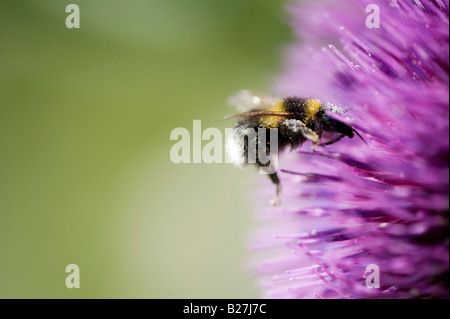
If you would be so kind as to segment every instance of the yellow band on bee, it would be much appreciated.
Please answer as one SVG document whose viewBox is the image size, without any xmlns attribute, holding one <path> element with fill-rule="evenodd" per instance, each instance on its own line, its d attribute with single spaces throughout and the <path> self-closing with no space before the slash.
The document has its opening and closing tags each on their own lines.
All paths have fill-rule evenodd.
<svg viewBox="0 0 450 319">
<path fill-rule="evenodd" d="M 305 119 L 306 121 L 310 121 L 313 119 L 320 109 L 321 105 L 320 101 L 315 99 L 310 99 L 306 101 L 305 115 Z"/>
<path fill-rule="evenodd" d="M 263 116 L 260 121 L 265 126 L 263 127 L 273 128 L 277 127 L 279 123 L 282 119 L 280 116 Z M 277 101 L 272 107 L 268 109 L 268 111 L 283 112 L 285 109 L 282 101 Z"/>
</svg>

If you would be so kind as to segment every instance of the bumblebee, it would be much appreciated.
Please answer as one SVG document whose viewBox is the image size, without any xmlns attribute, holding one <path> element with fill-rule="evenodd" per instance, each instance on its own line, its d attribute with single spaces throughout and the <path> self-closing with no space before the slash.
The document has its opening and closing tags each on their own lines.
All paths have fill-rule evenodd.
<svg viewBox="0 0 450 319">
<path fill-rule="evenodd" d="M 324 146 L 333 144 L 345 137 L 352 138 L 356 135 L 365 142 L 361 135 L 352 127 L 327 115 L 326 111 L 330 110 L 336 113 L 343 113 L 343 109 L 329 105 L 323 105 L 319 100 L 306 98 L 290 97 L 279 99 L 245 90 L 230 98 L 229 103 L 237 108 L 241 113 L 225 117 L 224 119 L 239 118 L 232 131 L 232 136 L 228 136 L 226 142 L 226 153 L 230 162 L 238 166 L 248 164 L 249 144 L 257 145 L 258 149 L 264 149 L 266 154 L 270 155 L 270 139 L 265 139 L 261 142 L 258 136 L 258 132 L 266 131 L 267 135 L 272 128 L 278 128 L 278 149 L 282 149 L 289 145 L 293 149 L 298 147 L 307 141 L 312 141 L 313 149 L 317 146 Z M 276 196 L 273 203 L 278 202 L 281 189 L 279 177 L 275 171 L 271 172 L 272 161 L 262 161 L 258 152 L 254 165 L 269 172 L 268 176 L 276 186 Z M 249 136 L 248 131 L 253 131 L 257 135 Z"/>
</svg>

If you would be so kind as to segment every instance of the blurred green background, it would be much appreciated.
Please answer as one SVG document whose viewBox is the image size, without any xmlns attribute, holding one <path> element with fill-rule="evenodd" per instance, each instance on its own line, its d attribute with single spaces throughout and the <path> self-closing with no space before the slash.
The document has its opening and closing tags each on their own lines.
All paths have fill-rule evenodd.
<svg viewBox="0 0 450 319">
<path fill-rule="evenodd" d="M 284 15 L 284 1 L 278 0 L 96 0 L 74 1 L 48 0 L 1 0 L 0 8 L 0 298 L 256 298 L 260 296 L 246 264 L 249 258 L 245 241 L 253 221 L 248 192 L 255 172 L 251 169 L 240 171 L 227 164 L 172 164 L 168 153 L 174 142 L 169 140 L 171 129 L 186 126 L 191 132 L 193 119 L 201 119 L 203 129 L 211 126 L 223 128 L 233 124 L 217 120 L 234 111 L 225 104 L 229 95 L 244 88 L 266 91 L 279 68 L 282 50 L 291 37 Z M 81 29 L 67 29 L 65 7 L 71 3 L 79 4 L 81 14 Z M 79 265 L 81 272 L 81 289 L 67 289 L 65 267 L 72 263 Z"/>
</svg>

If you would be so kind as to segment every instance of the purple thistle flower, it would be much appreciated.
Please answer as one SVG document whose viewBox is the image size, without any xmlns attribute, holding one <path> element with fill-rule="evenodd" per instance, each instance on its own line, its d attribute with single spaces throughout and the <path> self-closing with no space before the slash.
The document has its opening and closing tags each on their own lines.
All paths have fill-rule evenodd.
<svg viewBox="0 0 450 319">
<path fill-rule="evenodd" d="M 276 298 L 448 298 L 449 244 L 449 27 L 449 0 L 406 0 L 374 1 L 349 0 L 344 1 L 302 1 L 289 7 L 295 32 L 300 40 L 287 51 L 285 71 L 277 81 L 276 90 L 284 96 L 296 96 L 318 98 L 331 106 L 337 105 L 348 110 L 345 114 L 329 113 L 334 117 L 356 128 L 364 136 L 369 146 L 357 139 L 344 139 L 337 143 L 311 151 L 307 145 L 281 157 L 279 166 L 282 188 L 282 204 L 277 207 L 260 206 L 255 209 L 262 224 L 252 241 L 252 248 L 258 251 L 256 266 L 265 297 Z M 372 3 L 379 5 L 381 22 L 380 28 L 367 29 L 365 7 Z M 366 266 L 377 264 L 380 272 L 380 288 L 367 288 L 366 283 Z M 263 190 L 269 198 L 273 192 L 273 184 Z"/>
</svg>

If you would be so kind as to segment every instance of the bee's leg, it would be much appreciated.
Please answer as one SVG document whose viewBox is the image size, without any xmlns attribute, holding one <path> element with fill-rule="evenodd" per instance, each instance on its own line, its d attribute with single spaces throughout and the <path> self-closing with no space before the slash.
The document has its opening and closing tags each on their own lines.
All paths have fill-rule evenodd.
<svg viewBox="0 0 450 319">
<path fill-rule="evenodd" d="M 274 206 L 278 205 L 280 203 L 280 199 L 281 189 L 280 181 L 276 172 L 268 175 L 271 180 L 276 186 L 276 193 L 275 197 L 271 200 L 271 204 Z"/>
<path fill-rule="evenodd" d="M 320 136 L 316 132 L 309 128 L 301 122 L 299 120 L 300 124 L 301 131 L 304 137 L 312 142 L 312 151 L 314 152 L 316 147 L 320 145 Z"/>
<path fill-rule="evenodd" d="M 309 128 L 304 125 L 304 124 L 300 122 L 303 125 L 299 126 L 301 127 L 301 131 L 304 137 L 312 142 L 315 146 L 319 145 L 320 139 L 319 135 L 315 132 Z"/>
<path fill-rule="evenodd" d="M 324 146 L 333 144 L 337 142 L 342 139 L 342 138 L 346 136 L 344 134 L 340 134 L 339 136 L 331 140 L 324 143 L 320 143 L 319 146 Z"/>
</svg>

